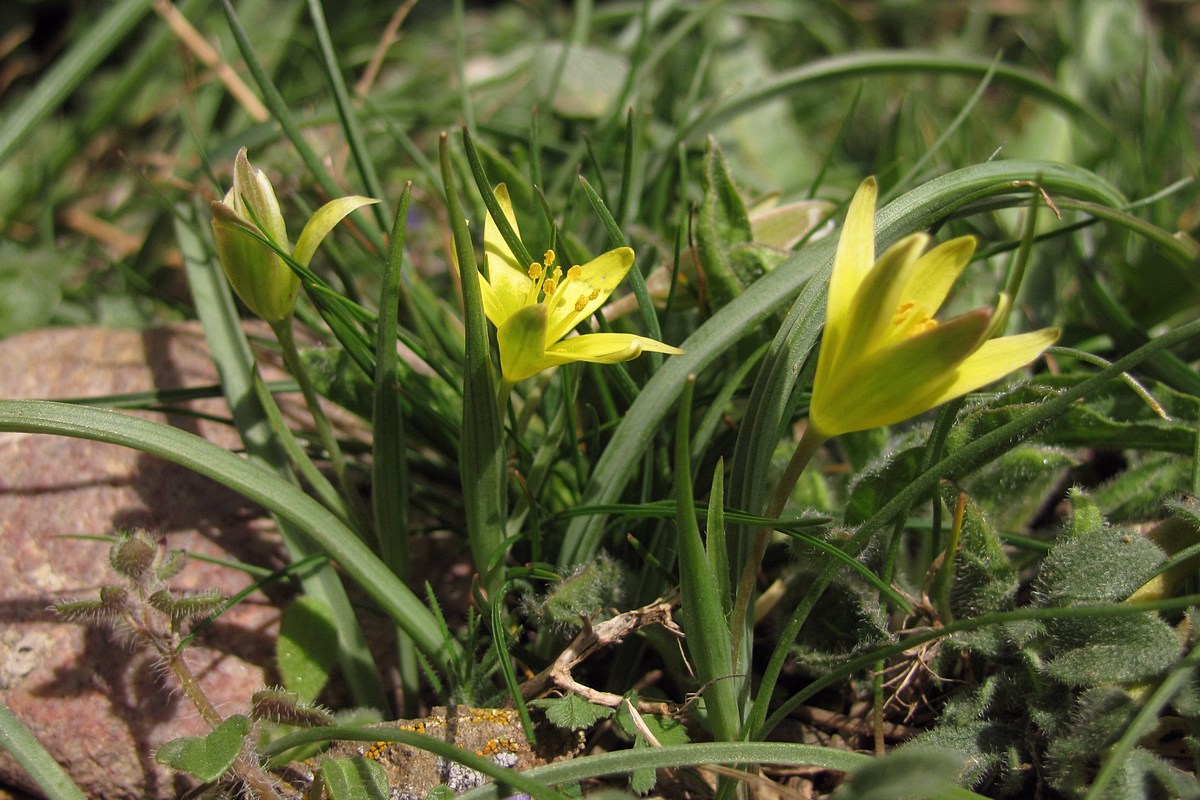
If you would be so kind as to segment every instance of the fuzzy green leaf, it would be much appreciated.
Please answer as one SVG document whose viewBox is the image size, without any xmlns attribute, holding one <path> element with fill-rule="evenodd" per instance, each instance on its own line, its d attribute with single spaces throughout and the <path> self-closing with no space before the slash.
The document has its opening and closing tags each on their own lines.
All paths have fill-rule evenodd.
<svg viewBox="0 0 1200 800">
<path fill-rule="evenodd" d="M 234 715 L 225 720 L 206 736 L 180 738 L 167 742 L 160 747 L 155 755 L 157 763 L 188 773 L 205 782 L 215 781 L 226 772 L 242 750 L 244 739 L 250 729 L 249 719 L 241 715 Z"/>
<path fill-rule="evenodd" d="M 854 771 L 849 781 L 834 794 L 835 800 L 889 800 L 906 797 L 934 797 L 942 790 L 955 785 L 955 779 L 963 764 L 962 759 L 957 753 L 928 746 L 916 746 L 901 749 L 867 764 Z"/>
<path fill-rule="evenodd" d="M 1043 605 L 1071 605 L 1122 601 L 1154 575 L 1164 559 L 1164 554 L 1158 546 L 1141 534 L 1117 528 L 1103 527 L 1078 533 L 1054 547 L 1043 562 L 1037 584 L 1037 589 Z"/>
<path fill-rule="evenodd" d="M 366 758 L 357 757 L 353 758 L 326 758 L 321 763 L 321 774 L 331 800 L 386 800 L 391 796 L 386 773 L 378 763 Z"/>
<path fill-rule="evenodd" d="M 1154 615 L 1096 618 L 1055 621 L 1048 626 L 1053 639 L 1054 656 L 1044 666 L 1046 674 L 1070 686 L 1090 686 L 1103 683 L 1127 683 L 1148 680 L 1170 667 L 1180 657 L 1180 645 L 1172 628 Z"/>
</svg>

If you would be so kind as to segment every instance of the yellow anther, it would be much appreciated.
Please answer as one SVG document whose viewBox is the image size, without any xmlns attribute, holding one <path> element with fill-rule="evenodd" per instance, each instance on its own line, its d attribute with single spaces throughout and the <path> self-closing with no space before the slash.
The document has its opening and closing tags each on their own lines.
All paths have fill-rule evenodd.
<svg viewBox="0 0 1200 800">
<path fill-rule="evenodd" d="M 593 288 L 591 292 L 588 297 L 588 302 L 593 301 L 599 298 L 600 294 L 600 289 Z"/>
<path fill-rule="evenodd" d="M 546 278 L 542 285 L 542 289 L 545 295 L 549 296 L 553 295 L 557 287 L 558 283 L 555 277 L 551 276 L 551 277 Z"/>
<path fill-rule="evenodd" d="M 585 297 L 581 296 L 576 300 L 574 308 L 576 313 L 582 312 L 586 308 L 588 300 Z"/>
<path fill-rule="evenodd" d="M 544 270 L 542 265 L 535 262 L 530 264 L 528 271 L 529 277 L 533 280 L 538 280 L 544 275 Z"/>
<path fill-rule="evenodd" d="M 567 273 L 569 278 L 578 280 L 582 278 L 582 268 L 577 265 L 570 267 Z"/>
<path fill-rule="evenodd" d="M 909 301 L 906 301 L 897 308 L 894 314 L 892 322 L 895 325 L 900 325 L 906 320 L 915 306 L 913 302 Z"/>
<path fill-rule="evenodd" d="M 556 255 L 552 249 L 545 250 L 543 261 L 546 267 L 551 266 L 555 261 Z"/>
</svg>

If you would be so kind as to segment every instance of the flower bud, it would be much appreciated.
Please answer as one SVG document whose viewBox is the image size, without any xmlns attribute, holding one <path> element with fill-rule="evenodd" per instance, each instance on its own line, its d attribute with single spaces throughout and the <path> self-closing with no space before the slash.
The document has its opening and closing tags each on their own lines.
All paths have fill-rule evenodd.
<svg viewBox="0 0 1200 800">
<path fill-rule="evenodd" d="M 290 251 L 286 228 L 274 190 L 268 178 L 259 170 L 253 169 L 247 157 L 247 150 L 243 147 L 238 153 L 235 162 L 233 185 L 222 202 L 211 202 L 213 232 L 219 259 L 226 275 L 237 295 L 252 312 L 271 324 L 276 324 L 288 318 L 293 311 L 300 285 L 299 279 L 276 252 L 254 237 L 256 233 L 275 244 L 281 251 Z"/>
</svg>

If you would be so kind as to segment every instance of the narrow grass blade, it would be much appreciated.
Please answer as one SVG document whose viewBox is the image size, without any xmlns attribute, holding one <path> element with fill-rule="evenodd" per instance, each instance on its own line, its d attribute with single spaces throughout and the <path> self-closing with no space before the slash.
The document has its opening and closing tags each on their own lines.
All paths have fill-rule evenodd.
<svg viewBox="0 0 1200 800">
<path fill-rule="evenodd" d="M 0 750 L 10 753 L 49 800 L 86 800 L 86 797 L 65 771 L 54 759 L 4 702 L 0 702 Z"/>
<path fill-rule="evenodd" d="M 732 657 L 732 640 L 725 612 L 728 590 L 723 598 L 718 593 L 719 582 L 712 579 L 709 558 L 696 521 L 690 466 L 690 424 L 694 379 L 686 385 L 679 407 L 674 453 L 677 539 L 683 624 L 688 648 L 705 703 L 710 729 L 718 741 L 736 741 L 741 724 L 738 702 L 738 682 L 734 680 Z M 713 482 L 714 502 L 720 510 L 722 488 L 719 467 Z"/>
<path fill-rule="evenodd" d="M 368 193 L 381 201 L 373 210 L 379 228 L 384 229 L 387 224 L 387 206 L 382 186 L 372 160 L 360 125 L 338 62 L 322 5 L 321 0 L 309 0 L 307 4 L 323 62 L 324 71 L 332 91 L 342 129 L 345 135 L 360 176 Z"/>
<path fill-rule="evenodd" d="M 111 6 L 82 36 L 72 40 L 72 46 L 42 78 L 34 89 L 9 113 L 0 129 L 0 163 L 4 162 L 33 134 L 37 127 L 61 105 L 81 83 L 93 75 L 95 68 L 108 56 L 124 43 L 127 36 L 151 9 L 153 0 L 123 0 Z"/>
<path fill-rule="evenodd" d="M 461 439 L 460 470 L 468 533 L 472 554 L 489 593 L 494 595 L 504 583 L 503 561 L 489 574 L 488 567 L 505 543 L 505 456 L 498 389 L 474 251 L 451 166 L 448 139 L 443 133 L 440 150 L 443 182 L 459 271 L 464 307 L 466 346 L 463 382 L 463 421 Z M 485 179 L 480 189 L 487 196 L 492 192 Z M 505 218 L 497 205 L 494 219 Z M 464 140 L 469 143 L 469 138 L 464 130 Z"/>
<path fill-rule="evenodd" d="M 402 193 L 392 231 L 391 244 L 384 277 L 376 335 L 374 392 L 373 399 L 373 463 L 372 496 L 375 528 L 383 561 L 402 579 L 408 578 L 408 524 L 407 457 L 397 347 L 397 322 L 407 217 L 412 186 L 409 182 Z"/>
</svg>

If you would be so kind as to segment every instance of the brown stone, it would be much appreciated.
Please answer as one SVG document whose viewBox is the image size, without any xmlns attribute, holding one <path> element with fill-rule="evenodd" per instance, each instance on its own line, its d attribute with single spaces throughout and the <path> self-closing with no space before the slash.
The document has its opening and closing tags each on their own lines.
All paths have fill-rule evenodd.
<svg viewBox="0 0 1200 800">
<path fill-rule="evenodd" d="M 61 621 L 48 607 L 58 600 L 95 597 L 99 586 L 117 582 L 107 563 L 108 544 L 68 537 L 78 534 L 108 535 L 119 529 L 142 528 L 164 537 L 169 547 L 269 567 L 283 564 L 278 541 L 261 511 L 230 490 L 169 462 L 116 446 L 57 436 L 0 433 L 0 615 L 0 696 L 67 770 L 89 798 L 177 798 L 190 784 L 154 762 L 152 753 L 166 740 L 205 733 L 205 726 L 149 653 L 108 632 Z M 169 330 L 135 331 L 80 329 L 36 331 L 0 341 L 0 398 L 80 397 L 215 384 L 217 377 L 199 327 L 186 325 Z M 224 714 L 246 710 L 251 692 L 276 680 L 271 667 L 280 598 L 256 592 L 208 629 L 186 655 L 215 706 Z M 244 572 L 193 559 L 171 585 L 185 591 L 217 590 L 231 595 L 250 583 Z M 234 449 L 241 443 L 232 427 L 179 413 L 150 415 Z M 6 753 L 0 752 L 0 783 L 32 791 L 21 770 Z M 228 417 L 223 400 L 190 402 L 191 410 Z"/>
</svg>

